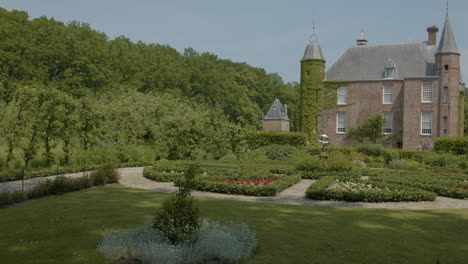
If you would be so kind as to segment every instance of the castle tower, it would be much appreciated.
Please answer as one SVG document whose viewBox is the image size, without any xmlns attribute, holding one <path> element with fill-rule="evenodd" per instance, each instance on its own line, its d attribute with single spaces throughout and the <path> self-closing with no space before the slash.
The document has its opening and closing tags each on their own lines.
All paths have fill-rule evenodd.
<svg viewBox="0 0 468 264">
<path fill-rule="evenodd" d="M 459 90 L 463 90 L 460 69 L 460 56 L 450 22 L 448 14 L 447 14 L 442 34 L 436 55 L 436 68 L 440 78 L 439 92 L 440 96 L 439 104 L 439 119 L 437 123 L 439 124 L 439 136 L 463 136 L 463 101 L 459 99 L 464 99 Z"/>
<path fill-rule="evenodd" d="M 307 135 L 309 141 L 313 142 L 320 130 L 318 126 L 318 117 L 321 115 L 323 106 L 323 84 L 325 77 L 325 60 L 320 47 L 314 34 L 313 38 L 307 46 L 303 57 L 301 61 L 301 72 L 300 95 L 300 111 L 299 130 Z"/>
</svg>

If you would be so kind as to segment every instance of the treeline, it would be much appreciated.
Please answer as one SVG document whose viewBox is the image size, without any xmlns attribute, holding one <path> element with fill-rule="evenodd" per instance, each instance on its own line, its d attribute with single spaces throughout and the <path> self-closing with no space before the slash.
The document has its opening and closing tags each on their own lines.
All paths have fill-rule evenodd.
<svg viewBox="0 0 468 264">
<path fill-rule="evenodd" d="M 170 95 L 160 95 L 144 94 L 133 91 L 113 96 L 108 96 L 97 99 L 90 97 L 75 98 L 64 92 L 52 87 L 33 86 L 23 86 L 13 93 L 9 102 L 0 104 L 0 168 L 31 168 L 50 167 L 55 164 L 63 166 L 89 166 L 108 162 L 121 163 L 132 161 L 136 164 L 149 163 L 159 159 L 217 159 L 229 153 L 239 152 L 243 146 L 244 131 L 241 127 L 230 122 L 215 109 L 198 104 L 190 103 Z M 144 147 L 139 149 L 129 149 L 124 146 L 137 146 Z"/>
<path fill-rule="evenodd" d="M 259 127 L 262 114 L 267 112 L 275 97 L 279 96 L 283 103 L 289 104 L 293 129 L 295 125 L 298 96 L 296 85 L 284 83 L 279 75 L 266 73 L 263 69 L 252 67 L 246 64 L 219 59 L 216 55 L 205 53 L 200 54 L 189 48 L 182 55 L 170 46 L 131 42 L 128 38 L 120 37 L 110 40 L 105 34 L 95 31 L 88 24 L 77 22 L 64 23 L 44 17 L 29 20 L 27 12 L 0 10 L 0 98 L 6 102 L 11 101 L 16 90 L 23 85 L 37 86 L 38 85 L 51 86 L 75 98 L 88 97 L 98 98 L 106 94 L 122 94 L 131 91 L 160 94 L 165 93 L 220 109 L 229 120 L 244 127 Z"/>
</svg>

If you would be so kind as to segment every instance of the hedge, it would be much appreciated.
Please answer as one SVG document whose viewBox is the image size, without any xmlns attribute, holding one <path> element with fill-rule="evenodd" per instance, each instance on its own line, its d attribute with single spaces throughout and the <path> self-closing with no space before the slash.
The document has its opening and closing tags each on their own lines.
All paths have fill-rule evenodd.
<svg viewBox="0 0 468 264">
<path fill-rule="evenodd" d="M 80 167 L 72 166 L 71 167 L 65 166 L 59 166 L 58 168 L 55 166 L 48 168 L 41 168 L 29 170 L 25 171 L 25 179 L 30 178 L 36 178 L 71 173 L 82 172 L 83 170 L 88 171 L 97 169 L 103 166 L 103 164 L 91 164 L 84 167 Z M 12 181 L 21 180 L 22 176 L 22 171 L 19 169 L 13 169 L 15 170 L 0 171 L 0 182 Z M 124 163 L 119 163 L 114 165 L 119 168 L 126 167 L 133 167 L 150 165 L 145 163 L 137 162 L 128 162 Z"/>
<path fill-rule="evenodd" d="M 434 192 L 441 196 L 463 199 L 468 198 L 468 175 L 458 174 L 441 174 L 426 172 L 418 172 L 379 170 L 373 171 L 374 176 L 370 176 L 369 181 L 375 183 L 379 182 L 404 185 L 429 191 Z"/>
<path fill-rule="evenodd" d="M 89 176 L 84 176 L 76 178 L 70 178 L 62 176 L 55 177 L 54 179 L 48 179 L 38 184 L 31 189 L 24 192 L 19 191 L 11 192 L 4 192 L 0 193 L 0 207 L 2 207 L 32 199 L 38 198 L 50 195 L 57 195 L 74 191 L 78 191 L 84 189 L 94 186 L 103 185 L 107 183 L 117 183 L 119 178 L 117 171 L 111 166 L 106 165 L 90 174 Z"/>
<path fill-rule="evenodd" d="M 356 202 L 386 202 L 409 201 L 433 201 L 437 197 L 436 193 L 416 188 L 401 185 L 379 182 L 371 182 L 354 178 L 349 178 L 331 177 L 327 176 L 320 179 L 309 187 L 306 192 L 306 197 L 310 199 L 321 200 L 340 200 Z M 346 186 L 351 186 L 350 189 L 342 188 L 344 189 L 330 188 L 333 184 L 342 184 Z"/>
<path fill-rule="evenodd" d="M 435 151 L 440 152 L 451 152 L 455 154 L 461 155 L 468 154 L 468 137 L 440 137 L 435 139 L 434 146 Z"/>
<path fill-rule="evenodd" d="M 253 196 L 273 196 L 291 186 L 296 183 L 298 183 L 301 179 L 300 175 L 295 174 L 282 177 L 277 177 L 275 181 L 265 186 L 260 186 L 239 184 L 233 183 L 223 182 L 219 182 L 203 180 L 198 180 L 195 187 L 197 190 L 221 193 L 234 194 L 246 195 Z"/>
<path fill-rule="evenodd" d="M 297 173 L 293 175 L 291 170 L 276 166 L 260 166 L 246 165 L 242 166 L 233 164 L 211 163 L 201 163 L 201 169 L 202 173 L 197 176 L 196 183 L 194 188 L 201 191 L 258 196 L 272 196 L 292 185 L 300 181 L 300 177 Z M 152 180 L 164 182 L 174 182 L 181 177 L 191 162 L 160 162 L 151 167 L 144 168 L 144 177 Z M 270 181 L 267 185 L 254 185 L 255 181 L 261 182 Z"/>
<path fill-rule="evenodd" d="M 246 134 L 246 139 L 247 145 L 249 149 L 256 149 L 260 147 L 275 144 L 282 145 L 301 146 L 305 145 L 306 137 L 303 133 L 289 132 L 285 132 L 263 131 L 251 131 Z"/>
</svg>

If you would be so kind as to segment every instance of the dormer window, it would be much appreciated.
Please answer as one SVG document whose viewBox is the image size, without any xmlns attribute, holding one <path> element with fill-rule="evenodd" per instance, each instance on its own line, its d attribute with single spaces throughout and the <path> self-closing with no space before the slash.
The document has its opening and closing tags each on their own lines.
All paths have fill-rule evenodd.
<svg viewBox="0 0 468 264">
<path fill-rule="evenodd" d="M 387 79 L 394 79 L 395 75 L 395 68 L 386 68 L 385 71 L 384 78 Z"/>
<path fill-rule="evenodd" d="M 390 58 L 387 62 L 384 69 L 384 73 L 383 75 L 384 79 L 395 79 L 397 76 L 396 65 L 394 61 Z"/>
</svg>

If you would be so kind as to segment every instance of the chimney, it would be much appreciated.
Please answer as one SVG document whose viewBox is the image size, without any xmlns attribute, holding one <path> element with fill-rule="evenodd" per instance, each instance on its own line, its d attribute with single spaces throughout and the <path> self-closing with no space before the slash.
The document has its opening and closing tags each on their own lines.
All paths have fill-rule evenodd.
<svg viewBox="0 0 468 264">
<path fill-rule="evenodd" d="M 433 46 L 435 46 L 437 41 L 437 32 L 440 30 L 434 25 L 432 26 L 427 28 L 428 36 L 428 45 Z"/>
<path fill-rule="evenodd" d="M 286 104 L 284 104 L 284 111 L 285 117 L 288 116 L 288 105 Z"/>
</svg>

